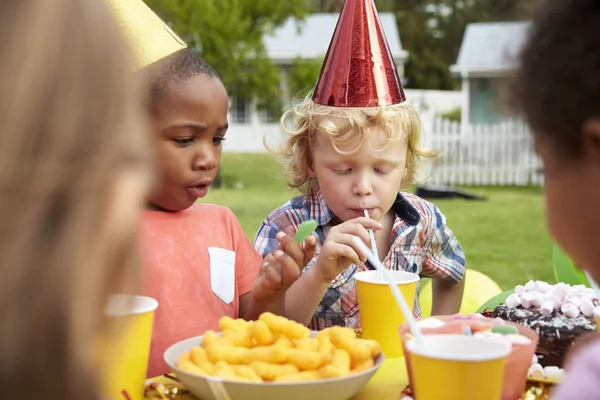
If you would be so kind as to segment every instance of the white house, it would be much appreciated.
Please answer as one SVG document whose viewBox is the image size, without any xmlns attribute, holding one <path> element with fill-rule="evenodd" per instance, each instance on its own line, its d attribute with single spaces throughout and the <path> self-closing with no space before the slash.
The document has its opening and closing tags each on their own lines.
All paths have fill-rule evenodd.
<svg viewBox="0 0 600 400">
<path fill-rule="evenodd" d="M 264 38 L 267 54 L 275 64 L 280 66 L 282 75 L 282 97 L 286 102 L 297 94 L 290 93 L 286 83 L 290 67 L 296 58 L 312 59 L 317 58 L 323 58 L 326 53 L 338 19 L 339 14 L 329 13 L 318 13 L 307 17 L 304 21 L 289 20 L 270 35 Z M 279 143 L 284 136 L 280 131 L 278 123 L 270 113 L 257 111 L 251 102 L 241 100 L 232 95 L 230 103 L 230 127 L 227 135 L 229 139 L 224 142 L 224 151 L 253 152 L 264 152 L 263 137 L 270 144 L 275 145 Z M 404 65 L 408 57 L 408 52 L 402 48 L 401 42 L 395 18 L 392 13 L 380 13 L 380 19 L 399 73 L 400 78 L 404 79 Z"/>
<path fill-rule="evenodd" d="M 463 130 L 470 125 L 501 123 L 514 116 L 504 102 L 505 98 L 505 90 L 510 77 L 518 66 L 520 52 L 527 38 L 530 22 L 499 22 L 495 23 L 472 23 L 467 26 L 456 63 L 450 67 L 451 72 L 462 79 L 462 92 L 463 96 L 462 113 Z"/>
</svg>

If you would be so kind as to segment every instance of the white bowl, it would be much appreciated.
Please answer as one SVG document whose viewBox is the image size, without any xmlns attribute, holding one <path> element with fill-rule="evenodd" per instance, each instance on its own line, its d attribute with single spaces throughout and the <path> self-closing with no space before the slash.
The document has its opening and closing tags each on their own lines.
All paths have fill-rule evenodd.
<svg viewBox="0 0 600 400">
<path fill-rule="evenodd" d="M 344 377 L 326 379 L 301 383 L 293 382 L 270 383 L 272 382 L 258 383 L 223 380 L 219 378 L 192 374 L 178 369 L 176 364 L 181 355 L 202 343 L 202 335 L 181 341 L 169 347 L 164 354 L 164 360 L 187 389 L 200 400 L 246 400 L 250 399 L 271 400 L 346 400 L 352 398 L 365 386 L 382 364 L 385 356 L 381 353 L 375 360 L 375 365 L 371 369 Z M 218 390 L 224 388 L 228 397 L 219 396 Z M 312 338 L 317 332 L 311 332 Z"/>
</svg>

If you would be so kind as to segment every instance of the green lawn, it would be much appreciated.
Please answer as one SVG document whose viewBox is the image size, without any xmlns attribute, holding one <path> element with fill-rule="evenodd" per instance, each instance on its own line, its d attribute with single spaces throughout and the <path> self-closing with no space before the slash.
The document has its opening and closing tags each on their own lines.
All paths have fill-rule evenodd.
<svg viewBox="0 0 600 400">
<path fill-rule="evenodd" d="M 533 278 L 553 282 L 551 243 L 545 226 L 542 189 L 534 188 L 483 188 L 463 188 L 488 197 L 488 201 L 446 200 L 435 201 L 447 217 L 449 226 L 453 229 L 464 248 L 469 267 L 480 271 L 495 279 L 504 290 Z M 246 233 L 252 240 L 259 225 L 268 214 L 295 194 L 289 191 L 280 176 L 280 169 L 268 154 L 240 154 L 224 153 L 222 166 L 223 188 L 213 189 L 203 201 L 227 206 L 235 212 Z"/>
</svg>

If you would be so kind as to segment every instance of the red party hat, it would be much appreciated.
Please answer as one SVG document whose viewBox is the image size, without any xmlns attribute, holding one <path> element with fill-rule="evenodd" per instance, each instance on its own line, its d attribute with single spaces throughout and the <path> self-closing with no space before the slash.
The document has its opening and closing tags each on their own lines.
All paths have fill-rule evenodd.
<svg viewBox="0 0 600 400">
<path fill-rule="evenodd" d="M 337 107 L 371 107 L 384 106 L 402 103 L 406 98 L 373 0 L 346 0 L 336 26 L 313 96 L 314 103 Z"/>
</svg>

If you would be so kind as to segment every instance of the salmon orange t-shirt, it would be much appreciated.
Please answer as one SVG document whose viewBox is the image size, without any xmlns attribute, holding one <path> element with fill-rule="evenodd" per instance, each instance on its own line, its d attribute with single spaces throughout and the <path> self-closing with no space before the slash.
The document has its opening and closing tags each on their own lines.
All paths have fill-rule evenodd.
<svg viewBox="0 0 600 400">
<path fill-rule="evenodd" d="M 152 339 L 148 376 L 156 376 L 169 371 L 163 360 L 163 353 L 170 345 L 190 337 L 201 335 L 207 330 L 218 330 L 218 321 L 222 316 L 239 317 L 239 297 L 250 292 L 257 276 L 262 260 L 245 234 L 233 212 L 224 206 L 196 204 L 188 209 L 178 212 L 144 211 L 141 221 L 141 244 L 144 267 L 145 293 L 158 300 L 159 306 L 156 311 Z"/>
</svg>

